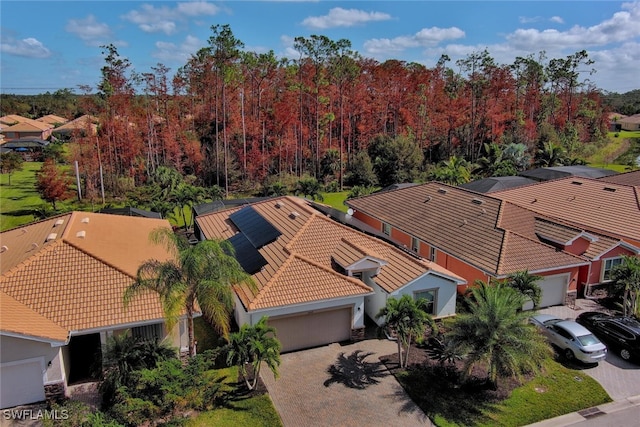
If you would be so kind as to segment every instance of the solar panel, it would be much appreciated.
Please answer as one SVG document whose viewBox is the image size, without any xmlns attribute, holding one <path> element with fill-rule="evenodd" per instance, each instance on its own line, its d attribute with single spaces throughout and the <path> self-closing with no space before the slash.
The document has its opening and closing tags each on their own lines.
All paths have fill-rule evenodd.
<svg viewBox="0 0 640 427">
<path fill-rule="evenodd" d="M 266 260 L 258 251 L 246 237 L 243 233 L 239 233 L 228 239 L 228 240 L 234 248 L 235 252 L 235 257 L 246 273 L 253 274 L 259 271 L 264 266 L 268 264 Z"/>
<path fill-rule="evenodd" d="M 251 206 L 247 206 L 229 216 L 229 218 L 234 224 L 247 238 L 256 249 L 258 249 L 267 244 L 277 239 L 282 233 L 277 229 Z"/>
</svg>

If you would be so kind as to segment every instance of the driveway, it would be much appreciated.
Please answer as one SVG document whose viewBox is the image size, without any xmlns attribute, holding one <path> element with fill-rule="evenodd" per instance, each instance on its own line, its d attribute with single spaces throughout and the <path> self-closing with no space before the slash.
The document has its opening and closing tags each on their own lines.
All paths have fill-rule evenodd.
<svg viewBox="0 0 640 427">
<path fill-rule="evenodd" d="M 596 367 L 580 367 L 586 373 L 598 381 L 603 387 L 614 401 L 622 400 L 631 397 L 640 396 L 640 366 L 623 360 L 616 354 L 609 352 L 605 361 L 600 362 Z M 551 314 L 564 319 L 574 319 L 581 313 L 587 311 L 603 311 L 602 307 L 595 301 L 583 299 L 578 299 L 576 303 L 575 309 L 565 306 L 558 306 L 541 309 L 541 313 Z"/>
<path fill-rule="evenodd" d="M 396 351 L 396 343 L 386 340 L 371 339 L 348 345 L 333 344 L 313 349 L 281 355 L 280 376 L 276 381 L 271 372 L 265 367 L 262 372 L 261 376 L 285 427 L 341 426 L 411 426 L 432 425 L 430 421 L 408 396 L 394 378 L 379 361 L 380 356 L 391 354 Z"/>
</svg>

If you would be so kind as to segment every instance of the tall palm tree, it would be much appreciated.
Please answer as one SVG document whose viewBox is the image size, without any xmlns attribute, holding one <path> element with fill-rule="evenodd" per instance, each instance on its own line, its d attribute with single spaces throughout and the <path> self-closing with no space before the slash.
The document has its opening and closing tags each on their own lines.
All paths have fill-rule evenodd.
<svg viewBox="0 0 640 427">
<path fill-rule="evenodd" d="M 278 375 L 278 367 L 280 364 L 280 356 L 281 344 L 275 335 L 275 329 L 267 324 L 267 317 L 263 316 L 255 325 L 251 326 L 246 324 L 242 325 L 239 331 L 231 334 L 229 341 L 229 350 L 227 354 L 227 365 L 237 364 L 248 388 L 252 390 L 256 388 L 261 368 L 264 361 L 277 379 Z M 250 364 L 252 367 L 252 379 L 248 374 L 246 366 Z"/>
<path fill-rule="evenodd" d="M 623 256 L 622 262 L 614 267 L 611 272 L 612 283 L 611 283 L 614 293 L 621 295 L 622 299 L 623 314 L 626 316 L 629 315 L 640 316 L 640 258 L 633 256 Z"/>
<path fill-rule="evenodd" d="M 153 243 L 164 245 L 174 258 L 168 261 L 147 260 L 138 268 L 136 281 L 125 290 L 124 297 L 125 307 L 138 293 L 148 290 L 157 292 L 162 303 L 167 326 L 172 329 L 180 316 L 185 312 L 188 322 L 189 355 L 193 356 L 196 350 L 195 345 L 193 318 L 198 305 L 207 320 L 211 322 L 214 328 L 227 339 L 230 328 L 230 316 L 234 307 L 233 285 L 245 284 L 253 287 L 253 280 L 242 268 L 233 255 L 233 248 L 229 242 L 209 240 L 192 245 L 183 236 L 174 234 L 170 229 L 160 228 L 151 232 L 150 239 Z"/>
<path fill-rule="evenodd" d="M 434 329 L 436 328 L 432 318 L 425 310 L 427 301 L 423 299 L 416 301 L 409 295 L 404 294 L 399 300 L 392 297 L 387 300 L 385 307 L 382 308 L 376 316 L 376 318 L 385 317 L 385 326 L 389 328 L 395 333 L 397 339 L 399 367 L 403 368 L 408 365 L 409 355 L 409 350 L 413 339 L 420 336 L 425 332 L 427 325 Z M 402 354 L 404 350 L 404 358 Z"/>
<path fill-rule="evenodd" d="M 506 283 L 508 286 L 518 291 L 524 296 L 532 301 L 534 310 L 538 309 L 540 305 L 542 297 L 542 290 L 538 284 L 539 281 L 542 280 L 542 276 L 528 274 L 530 273 L 526 270 L 514 273 L 507 278 Z"/>
<path fill-rule="evenodd" d="M 474 365 L 483 362 L 487 364 L 489 381 L 493 386 L 497 386 L 499 377 L 508 376 L 519 378 L 524 372 L 538 372 L 544 360 L 551 355 L 551 349 L 542 335 L 538 333 L 534 326 L 527 323 L 527 314 L 519 310 L 525 301 L 524 297 L 515 290 L 501 283 L 491 286 L 481 282 L 478 287 L 473 288 L 472 295 L 474 302 L 470 304 L 470 312 L 461 314 L 456 317 L 447 336 L 465 356 L 464 373 L 468 377 Z"/>
</svg>

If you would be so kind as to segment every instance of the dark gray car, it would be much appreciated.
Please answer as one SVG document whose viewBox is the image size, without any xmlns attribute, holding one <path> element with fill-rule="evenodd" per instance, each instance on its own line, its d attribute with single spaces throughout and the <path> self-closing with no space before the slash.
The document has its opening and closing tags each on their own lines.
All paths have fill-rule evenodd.
<svg viewBox="0 0 640 427">
<path fill-rule="evenodd" d="M 633 318 L 620 316 L 611 316 L 607 314 L 596 312 L 586 312 L 581 314 L 577 317 L 576 321 L 587 328 L 597 336 L 604 342 L 624 360 L 633 360 L 640 363 L 640 322 Z"/>
</svg>

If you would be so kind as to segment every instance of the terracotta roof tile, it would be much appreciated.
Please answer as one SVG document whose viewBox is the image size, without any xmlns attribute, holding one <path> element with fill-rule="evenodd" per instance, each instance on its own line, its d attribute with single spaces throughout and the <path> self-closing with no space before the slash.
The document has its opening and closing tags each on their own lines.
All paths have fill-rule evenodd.
<svg viewBox="0 0 640 427">
<path fill-rule="evenodd" d="M 556 180 L 543 182 L 517 188 L 492 193 L 492 196 L 527 208 L 553 219 L 560 219 L 580 227 L 604 234 L 626 239 L 632 242 L 640 242 L 640 187 L 610 183 L 600 179 L 593 179 L 578 177 L 569 177 Z"/>
<path fill-rule="evenodd" d="M 397 289 L 413 279 L 430 272 L 435 272 L 461 282 L 465 280 L 445 269 L 415 257 L 387 243 L 340 224 L 319 214 L 301 199 L 293 197 L 282 197 L 252 204 L 253 208 L 262 215 L 283 234 L 275 241 L 263 247 L 259 251 L 269 263 L 264 268 L 253 276 L 259 290 L 255 295 L 244 288 L 235 289 L 244 306 L 251 309 L 271 307 L 362 294 L 364 289 L 370 289 L 361 282 L 338 273 L 332 269 L 332 257 L 341 249 L 343 256 L 354 259 L 362 253 L 388 262 L 375 279 L 376 283 L 389 292 Z M 228 217 L 238 208 L 197 216 L 196 221 L 206 238 L 229 238 L 236 230 L 226 226 Z M 298 215 L 290 215 L 295 211 Z"/>
<path fill-rule="evenodd" d="M 3 132 L 16 132 L 39 131 L 45 131 L 53 128 L 54 126 L 51 124 L 31 119 L 24 118 L 24 119 L 17 123 L 6 128 L 3 128 Z"/>
<path fill-rule="evenodd" d="M 606 182 L 623 185 L 629 185 L 633 186 L 638 187 L 640 186 L 640 170 L 632 171 L 615 175 L 605 177 L 598 179 L 601 181 Z"/>
<path fill-rule="evenodd" d="M 69 120 L 65 118 L 56 115 L 50 114 L 45 116 L 44 116 L 37 119 L 35 120 L 42 122 L 53 125 L 60 124 L 64 124 L 68 122 L 69 122 Z"/>
<path fill-rule="evenodd" d="M 45 317 L 34 311 L 7 294 L 0 291 L 0 330 L 7 333 L 62 343 L 66 342 L 68 335 L 68 331 Z"/>
</svg>

